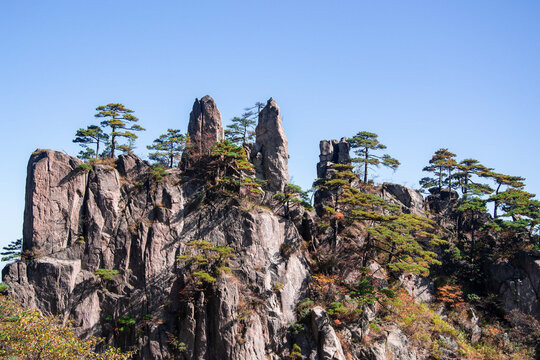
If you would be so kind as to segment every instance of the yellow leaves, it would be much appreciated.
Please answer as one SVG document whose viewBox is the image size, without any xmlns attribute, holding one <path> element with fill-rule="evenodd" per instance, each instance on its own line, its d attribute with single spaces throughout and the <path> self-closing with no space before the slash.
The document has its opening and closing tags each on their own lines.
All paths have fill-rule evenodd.
<svg viewBox="0 0 540 360">
<path fill-rule="evenodd" d="M 131 353 L 122 353 L 117 349 L 108 349 L 102 354 L 94 353 L 93 348 L 101 341 L 93 337 L 87 340 L 81 340 L 76 338 L 70 325 L 64 326 L 59 318 L 51 316 L 42 316 L 35 310 L 22 308 L 7 296 L 0 296 L 0 358 L 34 358 L 64 360 L 78 359 L 83 360 L 126 360 L 131 358 Z"/>
</svg>

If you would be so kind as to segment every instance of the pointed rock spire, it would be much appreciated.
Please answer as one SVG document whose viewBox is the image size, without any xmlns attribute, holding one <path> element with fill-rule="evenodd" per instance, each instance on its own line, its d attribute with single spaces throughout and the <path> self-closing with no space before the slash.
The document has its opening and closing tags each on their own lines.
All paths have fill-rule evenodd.
<svg viewBox="0 0 540 360">
<path fill-rule="evenodd" d="M 196 99 L 194 103 L 193 108 L 190 114 L 190 118 L 188 126 L 188 132 L 193 146 L 192 153 L 195 154 L 208 155 L 212 146 L 216 143 L 224 139 L 224 131 L 221 120 L 221 115 L 214 100 L 211 96 L 207 95 L 200 99 Z"/>
<path fill-rule="evenodd" d="M 254 150 L 252 154 L 252 159 L 256 168 L 257 177 L 267 180 L 267 188 L 271 191 L 282 191 L 289 181 L 288 162 L 288 142 L 281 122 L 280 109 L 273 98 L 270 98 L 265 106 L 259 115 L 258 124 L 256 128 L 256 141 Z"/>
</svg>

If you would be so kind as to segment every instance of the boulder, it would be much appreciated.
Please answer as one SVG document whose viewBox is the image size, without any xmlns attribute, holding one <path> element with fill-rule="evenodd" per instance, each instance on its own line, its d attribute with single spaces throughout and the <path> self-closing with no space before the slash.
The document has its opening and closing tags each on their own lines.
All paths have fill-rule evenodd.
<svg viewBox="0 0 540 360">
<path fill-rule="evenodd" d="M 424 199 L 421 193 L 417 191 L 398 184 L 388 183 L 383 183 L 382 188 L 382 197 L 386 200 L 397 200 L 402 207 L 402 209 L 405 213 L 409 213 L 420 216 L 425 215 L 425 210 Z"/>
</svg>

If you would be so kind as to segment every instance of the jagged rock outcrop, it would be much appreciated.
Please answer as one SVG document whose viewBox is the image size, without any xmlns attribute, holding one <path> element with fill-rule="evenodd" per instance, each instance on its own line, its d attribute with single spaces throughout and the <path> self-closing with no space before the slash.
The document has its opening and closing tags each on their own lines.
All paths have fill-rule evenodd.
<svg viewBox="0 0 540 360">
<path fill-rule="evenodd" d="M 317 178 L 327 178 L 328 174 L 328 170 L 333 164 L 340 163 L 347 163 L 351 160 L 349 152 L 350 152 L 350 145 L 344 136 L 339 142 L 336 140 L 321 140 L 319 146 L 320 150 L 319 161 L 317 165 Z"/>
<path fill-rule="evenodd" d="M 273 98 L 270 98 L 265 106 L 260 113 L 256 130 L 256 142 L 250 156 L 251 160 L 254 164 L 257 177 L 267 181 L 266 187 L 271 191 L 282 191 L 289 181 L 288 160 L 288 143 L 281 121 L 280 109 Z"/>
<path fill-rule="evenodd" d="M 317 359 L 322 360 L 345 360 L 345 358 L 339 338 L 337 336 L 335 331 L 331 325 L 327 315 L 323 308 L 317 306 L 311 310 L 311 326 L 312 336 L 319 345 L 317 351 Z"/>
<path fill-rule="evenodd" d="M 198 181 L 179 176 L 181 170 L 171 169 L 162 181 L 154 180 L 149 165 L 132 155 L 122 156 L 113 164 L 94 165 L 91 171 L 78 168 L 79 161 L 62 153 L 51 151 L 38 151 L 30 158 L 24 245 L 29 254 L 24 261 L 9 264 L 2 272 L 4 282 L 10 286 L 13 296 L 27 306 L 38 307 L 44 314 L 56 314 L 73 320 L 79 334 L 104 336 L 109 343 L 139 348 L 138 359 L 169 359 L 178 354 L 179 349 L 172 346 L 173 340 L 184 343 L 185 359 L 279 359 L 289 345 L 287 334 L 288 324 L 296 321 L 296 305 L 305 295 L 309 278 L 307 262 L 302 253 L 294 252 L 284 257 L 279 252 L 285 242 L 294 250 L 302 240 L 295 225 L 264 208 L 243 209 L 234 198 L 213 199 L 212 206 L 199 205 L 200 186 Z M 236 257 L 229 263 L 233 273 L 219 278 L 214 290 L 189 294 L 184 293 L 190 270 L 177 261 L 177 256 L 189 251 L 188 241 L 200 239 L 233 247 Z M 119 271 L 112 280 L 105 280 L 95 273 L 97 269 L 111 269 Z M 125 332 L 118 332 L 118 321 L 123 316 L 132 317 L 136 324 L 125 327 Z"/>
<path fill-rule="evenodd" d="M 502 303 L 507 313 L 515 309 L 527 314 L 531 315 L 540 321 L 540 252 L 532 253 L 528 253 L 520 252 L 512 259 L 498 262 L 491 265 L 489 269 L 491 276 L 491 287 L 500 297 Z"/>
<path fill-rule="evenodd" d="M 188 131 L 193 147 L 187 154 L 209 155 L 211 151 L 211 147 L 216 143 L 224 139 L 224 131 L 221 120 L 221 115 L 214 100 L 211 96 L 207 95 L 200 99 L 196 99 L 191 112 L 188 127 Z"/>
<path fill-rule="evenodd" d="M 335 170 L 331 168 L 333 164 L 344 163 L 349 163 L 351 159 L 349 153 L 350 145 L 344 136 L 339 142 L 336 140 L 321 140 L 319 146 L 320 150 L 319 161 L 317 164 L 317 177 L 320 179 L 329 179 Z M 333 202 L 333 194 L 329 192 L 319 190 L 314 193 L 314 205 L 317 215 L 321 216 L 323 213 L 323 207 Z"/>
<path fill-rule="evenodd" d="M 86 189 L 87 173 L 78 167 L 81 161 L 64 153 L 48 150 L 36 150 L 30 158 L 27 169 L 26 194 L 23 235 L 23 250 L 30 250 L 40 255 L 47 255 L 62 250 L 77 239 L 82 204 Z"/>
<path fill-rule="evenodd" d="M 421 216 L 425 215 L 425 202 L 423 197 L 421 193 L 417 191 L 398 184 L 388 183 L 382 183 L 382 195 L 383 199 L 390 201 L 394 199 L 398 201 L 402 205 L 402 209 L 404 213 L 409 213 Z"/>
<path fill-rule="evenodd" d="M 419 359 L 415 350 L 411 348 L 410 343 L 407 337 L 397 326 L 394 326 L 385 331 L 385 336 L 382 337 L 372 345 L 366 349 L 361 350 L 358 358 L 370 360 L 383 360 L 390 359 L 411 360 L 415 360 Z"/>
</svg>

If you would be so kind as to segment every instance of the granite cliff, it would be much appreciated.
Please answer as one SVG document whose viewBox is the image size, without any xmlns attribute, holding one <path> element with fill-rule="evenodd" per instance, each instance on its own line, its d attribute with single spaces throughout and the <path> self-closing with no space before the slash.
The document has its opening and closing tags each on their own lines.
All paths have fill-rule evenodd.
<svg viewBox="0 0 540 360">
<path fill-rule="evenodd" d="M 10 294 L 24 305 L 72 321 L 80 336 L 96 335 L 104 337 L 107 343 L 136 350 L 138 359 L 348 359 L 424 359 L 434 355 L 419 347 L 418 341 L 388 314 L 383 327 L 379 313 L 384 310 L 378 302 L 366 302 L 349 323 L 331 316 L 336 311 L 307 301 L 315 283 L 321 285 L 320 278 L 314 279 L 314 269 L 321 269 L 312 256 L 330 243 L 329 231 L 317 226 L 317 213 L 296 206 L 291 216 L 283 216 L 283 210 L 272 195 L 283 190 L 288 183 L 288 144 L 281 122 L 280 109 L 272 98 L 261 112 L 256 130 L 256 141 L 248 155 L 254 165 L 257 178 L 266 181 L 261 199 L 256 201 L 210 191 L 206 183 L 187 169 L 199 158 L 210 154 L 212 146 L 224 138 L 221 117 L 213 98 L 206 96 L 194 103 L 187 129 L 195 146 L 184 154 L 182 168 L 169 169 L 159 178 L 153 175 L 151 165 L 134 155 L 121 155 L 117 159 L 93 164 L 91 171 L 80 166 L 81 161 L 64 153 L 50 150 L 37 150 L 31 156 L 28 165 L 24 219 L 23 260 L 8 265 L 2 272 L 3 281 L 10 286 Z M 491 265 L 489 285 L 500 297 L 507 312 L 517 309 L 540 319 L 540 256 L 524 252 L 514 259 Z M 212 286 L 193 286 L 189 268 L 179 258 L 190 254 L 194 240 L 232 248 L 234 256 Z M 455 199 L 436 192 L 426 200 L 417 191 L 395 184 L 385 183 L 373 190 L 382 198 L 398 206 L 403 213 L 421 216 L 443 214 L 450 219 Z M 327 178 L 334 171 L 332 165 L 350 162 L 348 141 L 321 141 L 318 178 Z M 430 278 L 404 273 L 399 284 L 413 302 L 433 303 L 436 299 L 434 282 Z M 457 341 L 440 332 L 440 359 L 460 358 Z M 468 341 L 477 342 L 482 335 L 477 316 L 469 315 L 464 321 L 463 328 Z M 385 291 L 389 273 L 373 258 L 365 269 Z M 320 191 L 315 196 L 315 208 L 320 216 L 322 207 L 334 194 Z M 351 271 L 343 276 L 352 284 L 362 278 L 362 273 Z M 357 227 L 347 234 L 363 240 L 366 236 L 365 228 Z"/>
</svg>

